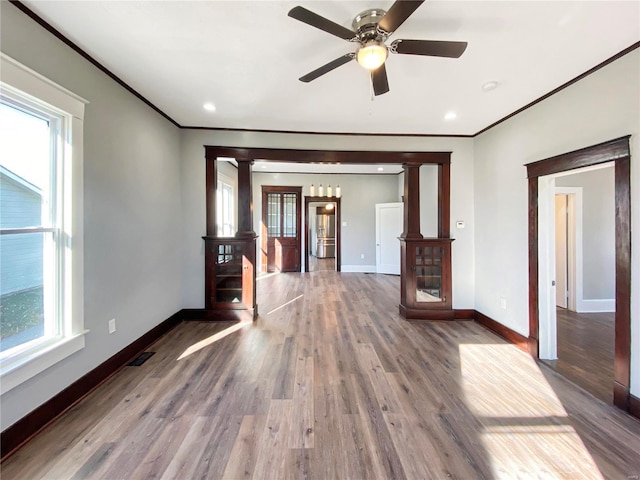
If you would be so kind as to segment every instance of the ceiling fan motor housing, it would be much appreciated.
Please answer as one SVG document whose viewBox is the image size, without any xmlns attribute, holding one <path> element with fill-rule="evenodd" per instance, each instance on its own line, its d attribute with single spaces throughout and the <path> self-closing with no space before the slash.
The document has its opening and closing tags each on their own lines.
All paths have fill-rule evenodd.
<svg viewBox="0 0 640 480">
<path fill-rule="evenodd" d="M 357 33 L 358 39 L 363 43 L 371 40 L 384 41 L 386 36 L 382 36 L 377 28 L 378 24 L 387 12 L 385 10 L 373 8 L 364 11 L 358 14 L 354 19 L 352 23 L 352 27 Z"/>
</svg>

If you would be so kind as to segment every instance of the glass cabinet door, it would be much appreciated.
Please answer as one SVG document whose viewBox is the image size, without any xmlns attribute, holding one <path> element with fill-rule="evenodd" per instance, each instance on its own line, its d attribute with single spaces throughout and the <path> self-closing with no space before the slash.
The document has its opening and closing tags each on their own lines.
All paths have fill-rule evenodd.
<svg viewBox="0 0 640 480">
<path fill-rule="evenodd" d="M 423 303 L 428 303 L 443 302 L 446 300 L 443 293 L 443 280 L 442 276 L 443 268 L 443 248 L 439 246 L 417 246 L 415 254 L 416 290 L 416 302 Z"/>
</svg>

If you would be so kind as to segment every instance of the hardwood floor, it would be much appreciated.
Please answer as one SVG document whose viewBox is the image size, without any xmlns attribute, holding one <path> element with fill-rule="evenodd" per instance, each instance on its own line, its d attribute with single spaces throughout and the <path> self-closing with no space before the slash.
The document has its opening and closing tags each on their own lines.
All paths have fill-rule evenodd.
<svg viewBox="0 0 640 480">
<path fill-rule="evenodd" d="M 579 314 L 562 308 L 557 308 L 557 333 L 558 359 L 554 361 L 544 360 L 548 365 L 556 371 L 600 399 L 609 404 L 613 404 L 614 363 L 615 313 L 583 313 Z"/>
<path fill-rule="evenodd" d="M 393 276 L 327 272 L 271 275 L 257 280 L 261 316 L 255 324 L 184 322 L 152 346 L 156 354 L 140 367 L 126 367 L 2 464 L 2 479 L 135 478 L 288 479 L 399 479 L 630 478 L 640 475 L 640 423 L 588 394 L 473 322 L 409 322 L 398 317 L 399 279 Z"/>
<path fill-rule="evenodd" d="M 318 258 L 310 254 L 309 259 L 309 272 L 326 271 L 335 271 L 335 258 Z"/>
</svg>

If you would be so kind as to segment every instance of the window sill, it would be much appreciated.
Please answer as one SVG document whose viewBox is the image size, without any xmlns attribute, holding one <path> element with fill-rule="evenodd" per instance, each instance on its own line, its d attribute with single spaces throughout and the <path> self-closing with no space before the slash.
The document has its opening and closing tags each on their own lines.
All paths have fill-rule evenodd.
<svg viewBox="0 0 640 480">
<path fill-rule="evenodd" d="M 84 348 L 85 344 L 85 339 L 84 337 L 88 330 L 70 337 L 50 341 L 33 348 L 32 351 L 22 356 L 14 361 L 4 361 L 0 369 L 0 395 L 4 395 L 7 392 L 76 352 Z"/>
</svg>

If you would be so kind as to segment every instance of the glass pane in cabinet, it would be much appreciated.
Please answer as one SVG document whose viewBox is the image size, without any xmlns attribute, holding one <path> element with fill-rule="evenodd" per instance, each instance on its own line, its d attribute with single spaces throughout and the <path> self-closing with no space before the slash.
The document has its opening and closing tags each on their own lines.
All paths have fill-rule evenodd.
<svg viewBox="0 0 640 480">
<path fill-rule="evenodd" d="M 440 266 L 426 266 L 422 267 L 416 268 L 416 302 L 442 302 L 442 271 Z"/>
</svg>

